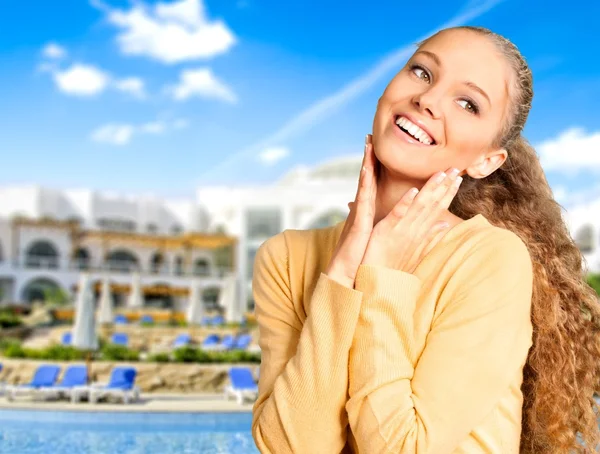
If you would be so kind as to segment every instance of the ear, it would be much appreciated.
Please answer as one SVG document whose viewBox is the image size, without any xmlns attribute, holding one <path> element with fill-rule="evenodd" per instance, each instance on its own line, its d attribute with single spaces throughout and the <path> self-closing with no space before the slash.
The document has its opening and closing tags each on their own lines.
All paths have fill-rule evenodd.
<svg viewBox="0 0 600 454">
<path fill-rule="evenodd" d="M 465 171 L 470 177 L 478 179 L 484 178 L 491 174 L 503 164 L 508 157 L 508 153 L 504 148 L 500 148 L 487 153 L 477 160 L 470 166 Z"/>
</svg>

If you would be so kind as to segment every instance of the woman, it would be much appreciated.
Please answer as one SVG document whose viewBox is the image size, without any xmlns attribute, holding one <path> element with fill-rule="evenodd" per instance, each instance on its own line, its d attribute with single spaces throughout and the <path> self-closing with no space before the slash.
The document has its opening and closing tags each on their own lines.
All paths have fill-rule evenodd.
<svg viewBox="0 0 600 454">
<path fill-rule="evenodd" d="M 589 451 L 600 442 L 593 397 L 600 376 L 597 334 L 600 312 L 596 295 L 583 279 L 582 257 L 563 222 L 560 207 L 554 200 L 535 152 L 521 136 L 533 97 L 531 72 L 514 44 L 484 28 L 458 27 L 439 32 L 419 45 L 416 53 L 390 83 L 378 103 L 371 140 L 367 143 L 357 194 L 346 221 L 328 229 L 284 232 L 264 242 L 256 256 L 253 286 L 262 353 L 258 401 L 254 405 L 253 436 L 262 453 L 328 453 L 349 452 L 374 453 L 556 453 Z"/>
</svg>

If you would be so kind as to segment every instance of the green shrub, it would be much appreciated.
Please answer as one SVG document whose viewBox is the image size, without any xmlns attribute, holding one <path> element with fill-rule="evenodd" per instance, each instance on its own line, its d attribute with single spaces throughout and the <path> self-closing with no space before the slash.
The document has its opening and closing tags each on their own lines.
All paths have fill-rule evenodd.
<svg viewBox="0 0 600 454">
<path fill-rule="evenodd" d="M 101 353 L 101 357 L 103 360 L 116 361 L 139 361 L 139 351 L 131 350 L 125 346 L 112 344 L 107 344 L 102 347 Z"/>
<path fill-rule="evenodd" d="M 3 355 L 8 358 L 24 358 L 26 357 L 26 353 L 22 346 L 19 344 L 14 344 L 8 345 L 3 351 Z"/>
<path fill-rule="evenodd" d="M 594 289 L 599 296 L 600 296 L 600 274 L 594 274 L 590 273 L 589 275 L 588 273 L 586 280 L 588 285 Z"/>
<path fill-rule="evenodd" d="M 155 362 L 162 363 L 170 362 L 170 355 L 167 353 L 156 353 L 158 354 L 150 355 L 147 360 L 147 361 L 151 362 Z"/>
<path fill-rule="evenodd" d="M 20 346 L 21 344 L 21 340 L 17 338 L 5 337 L 7 338 L 0 338 L 0 353 L 2 353 L 10 346 Z"/>
<path fill-rule="evenodd" d="M 14 327 L 22 325 L 23 322 L 19 316 L 12 312 L 6 311 L 2 311 L 4 312 L 0 312 L 0 328 L 5 329 Z"/>
<path fill-rule="evenodd" d="M 40 359 L 52 360 L 61 361 L 73 361 L 85 359 L 87 353 L 83 351 L 79 350 L 74 347 L 70 346 L 58 345 L 53 345 L 39 351 Z"/>
<path fill-rule="evenodd" d="M 186 347 L 188 346 L 175 349 L 173 353 L 175 362 L 180 362 L 185 362 L 183 363 L 196 362 L 197 360 L 197 354 L 198 356 L 197 349 L 190 347 Z"/>
</svg>

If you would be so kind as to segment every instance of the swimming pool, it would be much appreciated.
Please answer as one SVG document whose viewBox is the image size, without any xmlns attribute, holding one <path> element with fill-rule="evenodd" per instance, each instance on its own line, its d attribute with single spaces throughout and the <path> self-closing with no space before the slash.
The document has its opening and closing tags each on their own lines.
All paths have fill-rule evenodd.
<svg viewBox="0 0 600 454">
<path fill-rule="evenodd" d="M 56 454 L 128 454 L 132 453 L 147 454 L 192 453 L 213 454 L 245 453 L 258 454 L 251 435 L 251 413 L 147 413 L 26 410 L 0 410 L 0 453 L 39 454 L 51 453 Z"/>
</svg>

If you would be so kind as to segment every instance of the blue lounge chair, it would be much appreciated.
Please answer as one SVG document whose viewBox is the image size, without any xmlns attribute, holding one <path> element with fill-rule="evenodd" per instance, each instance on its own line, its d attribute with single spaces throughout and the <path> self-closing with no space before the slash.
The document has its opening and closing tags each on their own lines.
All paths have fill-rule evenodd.
<svg viewBox="0 0 600 454">
<path fill-rule="evenodd" d="M 8 386 L 6 390 L 7 394 L 7 398 L 10 402 L 16 397 L 23 394 L 26 395 L 36 394 L 41 388 L 51 386 L 55 383 L 60 371 L 60 367 L 55 365 L 42 365 L 37 368 L 31 381 L 26 384 Z"/>
<path fill-rule="evenodd" d="M 236 339 L 235 344 L 233 348 L 235 349 L 239 349 L 244 350 L 251 344 L 252 340 L 252 338 L 250 334 L 242 334 Z"/>
<path fill-rule="evenodd" d="M 62 346 L 63 345 L 67 346 L 72 344 L 72 333 L 70 332 L 64 332 L 61 339 Z"/>
<path fill-rule="evenodd" d="M 191 343 L 191 339 L 190 335 L 186 333 L 183 333 L 178 335 L 174 341 L 173 346 L 174 350 L 175 349 L 187 346 Z"/>
<path fill-rule="evenodd" d="M 121 314 L 115 316 L 114 321 L 115 324 L 127 324 L 128 322 L 128 320 L 126 316 Z"/>
<path fill-rule="evenodd" d="M 75 387 L 87 385 L 87 367 L 82 365 L 78 365 L 76 366 L 70 366 L 66 369 L 62 379 L 60 382 L 50 386 L 40 388 L 40 390 L 45 397 L 55 396 L 53 397 L 68 396 Z"/>
<path fill-rule="evenodd" d="M 209 317 L 203 317 L 202 321 L 201 322 L 201 326 L 207 326 L 211 324 L 211 318 Z"/>
<path fill-rule="evenodd" d="M 244 398 L 248 396 L 255 399 L 258 393 L 258 387 L 254 380 L 251 370 L 246 367 L 232 367 L 229 371 L 230 384 L 225 387 L 225 397 L 227 400 L 231 396 L 235 396 L 239 404 L 243 404 Z"/>
<path fill-rule="evenodd" d="M 85 387 L 76 388 L 72 394 L 71 398 L 73 402 L 77 402 L 80 395 L 87 392 L 89 395 L 89 403 L 95 403 L 104 397 L 112 396 L 121 397 L 124 403 L 128 403 L 132 400 L 139 400 L 140 389 L 135 384 L 135 380 L 137 373 L 136 369 L 132 367 L 115 367 L 112 371 L 108 384 L 100 385 L 96 384 Z"/>
<path fill-rule="evenodd" d="M 148 315 L 143 315 L 140 319 L 140 323 L 153 324 L 154 322 L 154 320 L 152 316 Z"/>
<path fill-rule="evenodd" d="M 215 349 L 219 344 L 220 339 L 219 335 L 215 334 L 210 334 L 212 335 L 207 336 L 201 345 L 202 349 L 209 350 Z"/>
<path fill-rule="evenodd" d="M 225 323 L 224 317 L 219 315 L 212 318 L 211 323 L 213 326 L 217 326 L 224 325 Z"/>
<path fill-rule="evenodd" d="M 119 345 L 127 347 L 128 345 L 128 335 L 125 333 L 114 333 L 111 338 L 111 342 L 116 345 Z"/>
<path fill-rule="evenodd" d="M 230 350 L 234 348 L 236 343 L 236 340 L 234 335 L 225 335 L 218 349 L 221 350 Z"/>
</svg>

